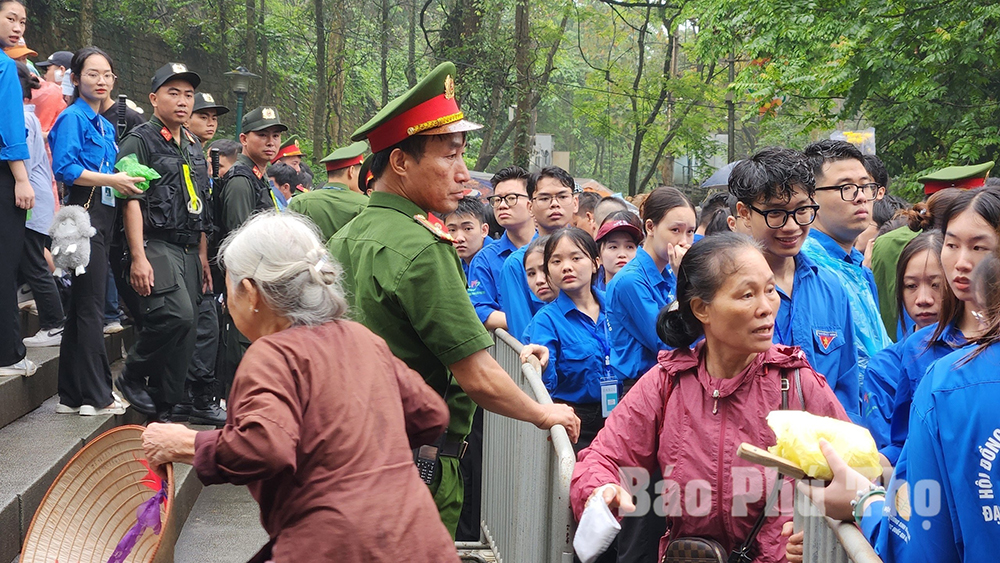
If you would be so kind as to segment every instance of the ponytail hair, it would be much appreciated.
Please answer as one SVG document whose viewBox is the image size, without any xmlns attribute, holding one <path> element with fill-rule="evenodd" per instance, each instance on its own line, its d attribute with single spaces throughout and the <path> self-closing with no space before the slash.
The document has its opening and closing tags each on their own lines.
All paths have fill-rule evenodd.
<svg viewBox="0 0 1000 563">
<path fill-rule="evenodd" d="M 739 258 L 741 253 L 747 250 L 761 251 L 761 245 L 745 235 L 731 232 L 722 232 L 698 241 L 688 250 L 681 262 L 677 276 L 676 310 L 669 305 L 661 310 L 656 321 L 657 335 L 670 348 L 687 348 L 704 334 L 704 328 L 691 309 L 691 301 L 696 298 L 707 303 L 711 302 L 728 277 L 740 270 L 742 264 Z"/>
<path fill-rule="evenodd" d="M 946 188 L 931 195 L 926 202 L 918 203 L 908 210 L 899 211 L 897 215 L 905 217 L 910 230 L 915 232 L 933 229 L 943 230 L 941 223 L 946 211 L 956 199 L 969 191 L 956 188 Z"/>
</svg>

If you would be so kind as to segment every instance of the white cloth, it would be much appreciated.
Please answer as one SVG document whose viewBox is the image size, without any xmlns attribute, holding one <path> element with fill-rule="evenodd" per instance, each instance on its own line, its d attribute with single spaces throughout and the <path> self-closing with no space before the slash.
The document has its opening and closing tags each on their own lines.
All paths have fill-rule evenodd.
<svg viewBox="0 0 1000 563">
<path fill-rule="evenodd" d="M 608 549 L 621 529 L 621 526 L 603 499 L 603 490 L 614 486 L 609 484 L 600 487 L 594 492 L 588 501 L 580 520 L 573 542 L 574 550 L 582 563 L 592 563 L 603 553 Z"/>
</svg>

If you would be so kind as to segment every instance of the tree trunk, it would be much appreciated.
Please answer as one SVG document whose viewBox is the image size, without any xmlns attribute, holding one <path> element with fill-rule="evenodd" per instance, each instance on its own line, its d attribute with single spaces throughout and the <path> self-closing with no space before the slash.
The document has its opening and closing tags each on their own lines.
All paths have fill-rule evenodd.
<svg viewBox="0 0 1000 563">
<path fill-rule="evenodd" d="M 256 0 L 246 0 L 246 25 L 245 44 L 244 63 L 251 72 L 259 73 L 259 68 L 257 64 L 257 29 Z"/>
<path fill-rule="evenodd" d="M 381 0 L 381 30 L 380 34 L 381 44 L 380 48 L 381 60 L 380 70 L 381 88 L 381 106 L 383 107 L 389 102 L 389 87 L 387 69 L 390 45 L 389 44 L 391 31 L 389 17 L 390 9 L 389 0 Z"/>
<path fill-rule="evenodd" d="M 328 114 L 329 123 L 326 130 L 333 146 L 340 146 L 346 142 L 346 137 L 350 132 L 344 130 L 347 120 L 344 113 L 346 109 L 343 104 L 346 81 L 346 74 L 344 69 L 346 41 L 345 28 L 345 16 L 342 10 L 331 10 L 331 23 L 328 35 L 327 51 L 328 67 L 324 70 L 330 79 L 328 97 L 324 102 L 331 111 Z"/>
<path fill-rule="evenodd" d="M 261 75 L 263 84 L 261 97 L 259 98 L 261 104 L 268 104 L 272 103 L 271 84 L 268 74 L 268 40 L 266 35 L 263 30 L 265 29 L 265 0 L 260 0 L 260 4 L 258 10 L 258 26 L 259 34 L 258 41 L 260 46 L 261 56 L 261 65 L 259 74 Z"/>
<path fill-rule="evenodd" d="M 94 9 L 94 0 L 81 0 L 81 7 L 79 17 L 81 46 L 86 46 L 93 45 Z"/>
<path fill-rule="evenodd" d="M 529 22 L 530 6 L 528 0 L 517 0 L 515 18 L 515 60 L 517 103 L 514 122 L 514 142 L 512 154 L 513 164 L 529 169 L 530 150 L 529 125 L 531 117 L 531 109 L 530 105 L 531 97 L 530 71 L 531 63 L 529 56 L 530 46 L 530 26 Z"/>
<path fill-rule="evenodd" d="M 313 162 L 318 161 L 326 152 L 327 95 L 329 74 L 327 67 L 327 57 L 326 46 L 327 38 L 323 0 L 313 0 L 314 8 L 316 44 L 317 90 L 313 105 L 313 132 L 312 136 L 313 146 Z"/>
<path fill-rule="evenodd" d="M 407 63 L 405 71 L 408 86 L 412 88 L 417 83 L 416 60 L 415 46 L 416 42 L 417 12 L 417 0 L 410 0 L 409 8 L 408 44 L 407 59 Z"/>
</svg>

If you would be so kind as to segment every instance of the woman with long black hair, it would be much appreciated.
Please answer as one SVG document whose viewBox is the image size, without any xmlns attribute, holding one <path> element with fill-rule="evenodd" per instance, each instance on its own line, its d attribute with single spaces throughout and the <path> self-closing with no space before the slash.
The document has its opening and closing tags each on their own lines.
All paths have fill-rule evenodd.
<svg viewBox="0 0 1000 563">
<path fill-rule="evenodd" d="M 124 195 L 139 194 L 136 184 L 144 179 L 113 172 L 118 150 L 113 125 L 99 114 L 100 105 L 110 94 L 116 78 L 111 58 L 97 47 L 86 47 L 76 52 L 71 62 L 74 102 L 59 115 L 49 135 L 55 177 L 64 183 L 69 193 L 69 203 L 86 209 L 96 233 L 91 239 L 91 259 L 85 273 L 73 276 L 71 292 L 60 353 L 58 390 L 60 398 L 57 413 L 91 416 L 99 414 L 124 414 L 124 406 L 112 394 L 112 379 L 104 342 L 104 311 L 109 253 L 116 200 L 114 190 Z"/>
</svg>

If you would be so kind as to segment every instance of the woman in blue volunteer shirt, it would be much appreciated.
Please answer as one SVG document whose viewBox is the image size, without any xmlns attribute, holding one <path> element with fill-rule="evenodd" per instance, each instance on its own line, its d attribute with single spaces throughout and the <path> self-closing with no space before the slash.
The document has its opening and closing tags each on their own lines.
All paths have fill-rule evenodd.
<svg viewBox="0 0 1000 563">
<path fill-rule="evenodd" d="M 100 105 L 110 95 L 116 77 L 110 57 L 97 47 L 86 47 L 75 54 L 71 63 L 75 101 L 61 113 L 49 133 L 53 170 L 56 179 L 64 183 L 68 192 L 68 203 L 86 208 L 96 233 L 91 239 L 91 256 L 85 273 L 73 276 L 70 297 L 60 353 L 58 389 L 60 400 L 57 413 L 89 415 L 125 413 L 122 404 L 112 396 L 112 379 L 104 342 L 104 305 L 109 262 L 109 248 L 116 202 L 113 190 L 125 195 L 141 194 L 135 185 L 144 179 L 113 172 L 117 153 L 114 126 L 99 114 Z"/>
<path fill-rule="evenodd" d="M 645 231 L 645 239 L 633 258 L 609 282 L 607 290 L 608 317 L 612 327 L 612 365 L 623 381 L 635 380 L 656 364 L 657 352 L 666 348 L 656 333 L 656 319 L 661 309 L 673 302 L 676 288 L 676 271 L 687 249 L 691 246 L 697 225 L 694 205 L 674 187 L 659 187 L 652 191 L 640 206 L 640 215 Z"/>
<path fill-rule="evenodd" d="M 536 314 L 526 331 L 529 343 L 546 346 L 550 354 L 549 363 L 543 375 L 543 380 L 554 401 L 571 404 L 581 420 L 581 435 L 574 447 L 578 452 L 588 446 L 604 424 L 609 408 L 602 412 L 602 397 L 613 402 L 607 406 L 612 408 L 617 399 L 618 380 L 610 366 L 610 338 L 603 293 L 593 287 L 596 280 L 598 253 L 596 244 L 588 233 L 576 227 L 565 227 L 552 234 L 544 247 L 544 263 L 550 284 L 559 289 L 559 295 Z"/>
<path fill-rule="evenodd" d="M 901 352 L 902 365 L 890 423 L 890 444 L 881 450 L 891 464 L 895 465 L 907 436 L 912 398 L 922 378 L 935 361 L 966 345 L 980 334 L 979 313 L 971 286 L 971 275 L 978 263 L 998 246 L 997 230 L 1000 226 L 1000 190 L 992 188 L 980 188 L 972 190 L 956 190 L 939 216 L 929 208 L 930 221 L 942 231 L 943 244 L 940 257 L 946 279 L 951 291 L 944 298 L 938 323 L 917 331 L 906 339 Z"/>
<path fill-rule="evenodd" d="M 0 375 L 32 375 L 38 367 L 25 357 L 26 351 L 21 339 L 17 297 L 17 272 L 24 241 L 27 211 L 34 206 L 34 195 L 25 161 L 30 158 L 22 107 L 22 92 L 14 61 L 7 56 L 0 56 L 0 109 L 5 117 L 0 121 L 0 242 L 0 309 Z M 26 18 L 24 5 L 18 1 L 8 0 L 0 2 L 0 47 L 15 47 L 23 34 Z"/>
<path fill-rule="evenodd" d="M 899 311 L 905 311 L 914 322 L 917 331 L 938 322 L 941 306 L 946 292 L 950 293 L 940 262 L 942 244 L 940 231 L 925 231 L 913 239 L 904 248 L 897 263 L 896 282 L 896 298 Z M 888 445 L 890 440 L 890 423 L 896 391 L 902 367 L 902 355 L 906 340 L 902 340 L 884 349 L 872 357 L 866 369 L 862 387 L 862 415 L 866 426 L 871 432 L 879 449 Z"/>
<path fill-rule="evenodd" d="M 887 490 L 868 484 L 861 475 L 846 465 L 829 444 L 822 446 L 835 476 L 831 485 L 825 488 L 821 502 L 829 516 L 858 522 L 880 558 L 887 563 L 946 563 L 994 561 L 1000 551 L 1000 490 L 1000 421 L 995 412 L 1000 394 L 1000 283 L 1000 257 L 995 248 L 976 271 L 979 305 L 987 312 L 979 326 L 976 347 L 953 351 L 938 360 L 930 368 L 913 397 L 909 433 Z M 802 561 L 800 533 L 790 539 L 786 553 L 790 562 Z"/>
</svg>

